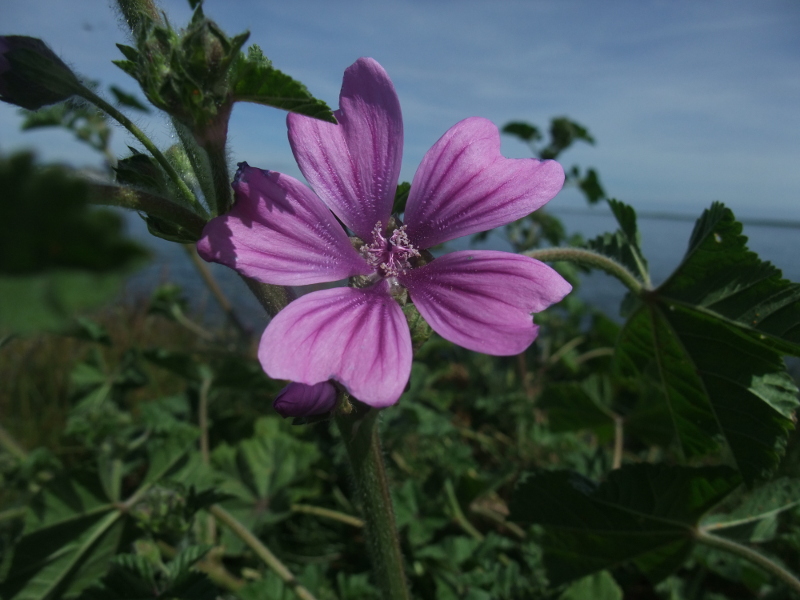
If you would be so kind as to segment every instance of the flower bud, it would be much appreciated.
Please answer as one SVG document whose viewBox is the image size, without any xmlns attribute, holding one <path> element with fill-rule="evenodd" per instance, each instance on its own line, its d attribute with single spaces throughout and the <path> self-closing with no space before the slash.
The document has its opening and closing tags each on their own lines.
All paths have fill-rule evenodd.
<svg viewBox="0 0 800 600">
<path fill-rule="evenodd" d="M 83 86 L 70 68 L 37 37 L 13 36 L 0 36 L 0 100 L 31 110 L 35 110 L 47 105 L 63 101 L 76 94 Z"/>
<path fill-rule="evenodd" d="M 323 414 L 331 411 L 336 403 L 337 392 L 333 385 L 327 381 L 313 385 L 309 385 L 298 383 L 291 383 L 281 390 L 276 397 L 272 406 L 283 418 L 294 417 L 305 417 Z"/>
<path fill-rule="evenodd" d="M 161 23 L 145 18 L 137 36 L 136 48 L 118 44 L 126 60 L 112 61 L 139 82 L 145 95 L 155 106 L 176 118 L 191 129 L 197 135 L 213 135 L 217 132 L 206 133 L 207 129 L 216 127 L 224 129 L 221 135 L 224 142 L 232 104 L 229 75 L 232 63 L 241 55 L 240 49 L 250 34 L 245 33 L 229 38 L 215 23 L 204 16 L 201 5 L 197 4 L 189 26 L 180 32 L 173 29 L 169 23 Z"/>
</svg>

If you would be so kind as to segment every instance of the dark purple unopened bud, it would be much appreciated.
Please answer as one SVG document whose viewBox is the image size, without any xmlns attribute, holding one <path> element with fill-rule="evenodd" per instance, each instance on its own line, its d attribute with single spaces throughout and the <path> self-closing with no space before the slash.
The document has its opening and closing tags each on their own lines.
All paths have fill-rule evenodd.
<svg viewBox="0 0 800 600">
<path fill-rule="evenodd" d="M 76 76 L 62 60 L 43 42 L 38 38 L 10 35 L 12 36 L 0 36 L 0 100 L 31 110 L 35 110 L 44 106 L 65 100 L 78 92 L 82 87 Z"/>
<path fill-rule="evenodd" d="M 327 381 L 314 385 L 307 385 L 299 383 L 291 383 L 281 390 L 276 397 L 272 407 L 284 418 L 293 417 L 305 417 L 323 414 L 331 411 L 335 407 L 337 392 L 333 385 Z"/>
</svg>

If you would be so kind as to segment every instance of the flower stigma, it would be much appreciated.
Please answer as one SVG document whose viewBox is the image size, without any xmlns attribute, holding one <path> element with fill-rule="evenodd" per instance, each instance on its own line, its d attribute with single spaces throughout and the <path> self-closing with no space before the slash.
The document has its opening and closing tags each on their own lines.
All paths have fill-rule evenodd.
<svg viewBox="0 0 800 600">
<path fill-rule="evenodd" d="M 420 256 L 420 252 L 411 243 L 406 233 L 406 226 L 402 225 L 392 231 L 388 238 L 384 236 L 382 222 L 378 221 L 373 229 L 372 234 L 372 243 L 361 247 L 360 252 L 365 259 L 376 271 L 383 278 L 395 278 L 413 267 L 410 260 Z"/>
</svg>

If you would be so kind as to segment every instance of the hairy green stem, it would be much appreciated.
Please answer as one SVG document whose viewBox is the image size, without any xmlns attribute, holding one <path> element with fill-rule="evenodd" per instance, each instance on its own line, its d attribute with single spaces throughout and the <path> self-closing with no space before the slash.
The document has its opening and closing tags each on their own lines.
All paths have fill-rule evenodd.
<svg viewBox="0 0 800 600">
<path fill-rule="evenodd" d="M 183 206 L 163 197 L 150 194 L 133 188 L 102 184 L 90 184 L 91 195 L 90 200 L 93 204 L 109 206 L 116 206 L 127 209 L 139 211 L 179 224 L 199 239 L 206 222 L 202 217 Z"/>
<path fill-rule="evenodd" d="M 627 268 L 610 258 L 590 250 L 578 248 L 562 248 L 558 247 L 533 250 L 525 253 L 526 256 L 545 262 L 565 261 L 601 270 L 615 277 L 634 293 L 638 294 L 643 291 L 644 286 Z"/>
<path fill-rule="evenodd" d="M 391 496 L 376 425 L 379 410 L 372 408 L 360 414 L 356 411 L 346 414 L 337 415 L 336 419 L 353 469 L 354 481 L 365 519 L 367 536 L 377 584 L 384 600 L 410 600 L 403 559 L 396 528 Z"/>
<path fill-rule="evenodd" d="M 274 571 L 287 586 L 291 588 L 298 598 L 305 600 L 316 600 L 309 590 L 300 584 L 291 572 L 255 535 L 234 517 L 218 505 L 213 505 L 207 510 L 226 526 L 253 551 L 268 567 Z"/>
<path fill-rule="evenodd" d="M 232 195 L 231 180 L 228 168 L 228 160 L 226 148 L 228 124 L 232 108 L 232 103 L 219 107 L 217 116 L 205 127 L 194 131 L 194 137 L 197 143 L 207 154 L 213 184 L 214 196 L 206 199 L 214 214 L 220 215 L 225 213 L 229 210 L 232 203 Z"/>
<path fill-rule="evenodd" d="M 698 529 L 694 531 L 694 537 L 697 542 L 734 554 L 749 561 L 782 580 L 786 584 L 796 593 L 800 595 L 800 580 L 791 573 L 767 557 L 748 547 L 723 537 L 712 534 L 702 529 Z"/>
<path fill-rule="evenodd" d="M 82 97 L 104 111 L 127 129 L 145 147 L 164 170 L 176 186 L 188 204 L 202 214 L 206 212 L 193 193 L 163 154 L 144 133 L 129 119 L 121 112 L 90 90 L 84 87 L 78 92 Z"/>
</svg>

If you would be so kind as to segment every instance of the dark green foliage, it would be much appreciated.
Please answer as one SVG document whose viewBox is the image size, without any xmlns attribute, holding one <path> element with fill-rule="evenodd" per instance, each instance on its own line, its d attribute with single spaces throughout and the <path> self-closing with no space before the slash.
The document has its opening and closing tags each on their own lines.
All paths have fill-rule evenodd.
<svg viewBox="0 0 800 600">
<path fill-rule="evenodd" d="M 613 233 L 607 233 L 588 242 L 587 245 L 590 249 L 609 257 L 625 267 L 643 283 L 650 281 L 647 262 L 642 253 L 641 246 L 641 237 L 637 227 L 636 214 L 632 207 L 613 199 L 609 199 L 608 204 L 619 225 L 619 229 Z"/>
<path fill-rule="evenodd" d="M 717 203 L 699 219 L 683 262 L 669 279 L 655 290 L 644 292 L 622 331 L 616 357 L 621 373 L 630 376 L 646 375 L 654 381 L 664 402 L 669 405 L 677 440 L 685 456 L 690 458 L 718 451 L 720 435 L 732 455 L 733 461 L 749 484 L 775 469 L 793 424 L 792 413 L 797 408 L 796 387 L 786 372 L 781 354 L 797 352 L 796 336 L 800 288 L 782 279 L 779 271 L 747 250 L 741 229 L 730 210 Z M 595 242 L 594 249 L 620 260 L 630 268 L 637 266 L 639 252 L 635 229 L 629 210 L 617 213 L 622 229 L 613 237 Z M 725 244 L 723 254 L 717 247 Z"/>
<path fill-rule="evenodd" d="M 741 480 L 736 472 L 725 467 L 691 468 L 644 464 L 626 466 L 609 474 L 608 479 L 599 486 L 575 473 L 560 471 L 529 474 L 517 487 L 511 506 L 511 520 L 541 525 L 545 532 L 544 540 L 545 562 L 549 580 L 557 585 L 631 560 L 653 580 L 658 581 L 672 572 L 686 560 L 692 548 L 692 529 L 705 514 L 737 488 Z"/>
<path fill-rule="evenodd" d="M 501 132 L 515 137 L 529 146 L 536 157 L 540 159 L 556 159 L 576 142 L 580 141 L 593 145 L 595 140 L 584 126 L 565 117 L 552 118 L 549 130 L 549 144 L 540 147 L 537 143 L 544 139 L 538 128 L 530 123 L 519 121 L 509 122 L 502 128 Z M 589 204 L 594 204 L 605 198 L 606 194 L 596 170 L 592 168 L 588 168 L 583 175 L 580 166 L 574 166 L 570 169 L 565 169 L 566 185 L 575 185 L 580 189 Z M 556 246 L 559 242 L 550 242 Z"/>
<path fill-rule="evenodd" d="M 534 126 L 525 122 L 509 122 L 502 128 L 502 132 L 516 137 L 525 142 L 535 142 L 541 140 L 542 136 L 539 130 Z"/>
<path fill-rule="evenodd" d="M 704 534 L 752 545 L 792 566 L 800 559 L 795 390 L 782 355 L 800 356 L 800 289 L 750 251 L 731 212 L 717 203 L 698 221 L 685 258 L 667 282 L 652 290 L 633 208 L 609 199 L 619 229 L 588 242 L 594 262 L 607 257 L 631 273 L 622 327 L 573 296 L 534 318 L 541 329 L 537 344 L 516 357 L 495 357 L 468 352 L 434 335 L 411 303 L 404 306 L 415 354 L 410 383 L 398 405 L 379 413 L 345 397 L 340 409 L 367 412 L 381 434 L 400 541 L 413 594 L 421 600 L 555 598 L 566 600 L 670 597 L 675 600 L 713 600 L 751 596 L 781 598 L 785 591 L 773 576 L 721 551 L 695 547 Z M 116 215 L 86 210 L 87 187 L 58 169 L 36 171 L 29 155 L 0 160 L 0 228 L 0 353 L 22 347 L 15 332 L 66 326 L 68 350 L 45 366 L 62 372 L 61 383 L 39 390 L 43 372 L 30 366 L 37 346 L 0 371 L 7 380 L 43 399 L 30 413 L 62 397 L 62 417 L 46 446 L 28 451 L 6 432 L 8 418 L 0 423 L 0 596 L 6 600 L 224 599 L 294 598 L 294 590 L 263 563 L 262 543 L 320 600 L 381 598 L 372 575 L 364 520 L 375 506 L 356 494 L 339 433 L 328 420 L 282 421 L 269 406 L 282 383 L 265 376 L 247 334 L 195 323 L 180 288 L 166 284 L 138 311 L 143 324 L 135 335 L 73 313 L 106 298 L 143 252 L 122 237 Z M 109 129 L 103 115 L 72 100 L 27 115 L 25 127 L 61 126 L 104 153 L 120 187 L 109 201 L 140 211 L 152 234 L 179 243 L 195 243 L 208 216 L 225 210 L 230 195 L 225 134 L 233 102 L 254 102 L 337 123 L 329 107 L 297 81 L 277 70 L 256 45 L 242 53 L 247 33 L 230 38 L 203 14 L 201 0 L 188 0 L 194 15 L 180 32 L 141 2 L 122 6 L 135 31 L 135 46 L 118 46 L 125 59 L 116 63 L 139 82 L 148 100 L 171 116 L 180 143 L 158 153 L 140 136 L 151 154 L 133 153 L 117 162 L 109 153 Z M 33 108 L 72 96 L 75 78 L 40 41 L 9 54 L 12 70 L 0 82 Z M 557 159 L 576 142 L 595 143 L 588 129 L 564 116 L 551 121 L 547 140 L 533 124 L 510 122 L 502 131 L 525 142 L 538 159 Z M 538 211 L 505 228 L 506 239 L 517 253 L 546 245 L 587 246 L 546 211 Z M 592 204 L 607 197 L 596 170 L 574 166 L 564 173 Z M 398 185 L 392 211 L 399 217 L 406 207 L 411 185 Z M 146 112 L 134 96 L 112 87 L 118 105 Z M 575 286 L 581 273 L 576 264 L 555 264 Z M 781 479 L 769 481 L 789 444 Z M 238 534 L 226 514 L 258 540 Z M 49 73 L 55 88 L 36 83 Z"/>
<path fill-rule="evenodd" d="M 166 175 L 160 165 L 151 157 L 138 151 L 133 148 L 129 148 L 132 153 L 129 157 L 119 160 L 117 165 L 114 169 L 116 179 L 119 184 L 134 187 L 158 195 L 170 197 L 169 186 Z"/>
<path fill-rule="evenodd" d="M 254 102 L 335 123 L 336 120 L 327 104 L 313 97 L 303 84 L 274 68 L 257 45 L 251 45 L 246 56 L 242 53 L 233 64 L 231 72 L 231 89 L 234 101 Z"/>
</svg>

